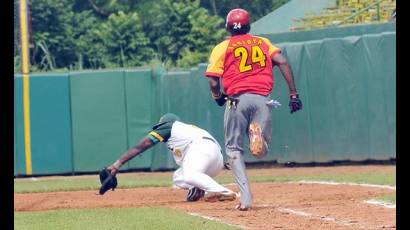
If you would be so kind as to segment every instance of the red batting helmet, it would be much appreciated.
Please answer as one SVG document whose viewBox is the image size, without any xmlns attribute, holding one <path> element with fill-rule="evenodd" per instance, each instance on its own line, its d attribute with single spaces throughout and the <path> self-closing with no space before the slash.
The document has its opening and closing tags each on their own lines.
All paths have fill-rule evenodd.
<svg viewBox="0 0 410 230">
<path fill-rule="evenodd" d="M 240 34 L 249 32 L 250 28 L 250 16 L 249 14 L 246 10 L 238 8 L 230 11 L 227 16 L 226 21 L 226 28 L 229 32 L 234 33 L 238 33 Z"/>
</svg>

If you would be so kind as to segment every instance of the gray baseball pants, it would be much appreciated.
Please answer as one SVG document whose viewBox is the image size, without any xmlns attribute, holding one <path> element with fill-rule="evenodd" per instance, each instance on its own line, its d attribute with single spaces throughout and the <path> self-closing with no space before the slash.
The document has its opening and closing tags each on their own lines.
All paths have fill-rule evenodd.
<svg viewBox="0 0 410 230">
<path fill-rule="evenodd" d="M 232 169 L 236 182 L 240 189 L 240 200 L 241 204 L 247 207 L 251 207 L 253 202 L 253 198 L 246 170 L 244 159 L 244 137 L 249 137 L 249 125 L 254 122 L 257 122 L 260 126 L 262 130 L 262 136 L 268 147 L 271 140 L 272 130 L 272 108 L 270 96 L 266 96 L 255 94 L 242 94 L 238 96 L 231 96 L 231 97 L 239 100 L 235 105 L 231 105 L 228 100 L 226 107 L 224 117 L 225 147 L 228 158 L 228 162 Z"/>
</svg>

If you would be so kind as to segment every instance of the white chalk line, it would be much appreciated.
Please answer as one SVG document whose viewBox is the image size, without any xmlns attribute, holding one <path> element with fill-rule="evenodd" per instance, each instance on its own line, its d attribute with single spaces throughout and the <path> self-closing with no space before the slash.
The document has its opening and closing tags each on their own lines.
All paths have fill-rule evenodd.
<svg viewBox="0 0 410 230">
<path fill-rule="evenodd" d="M 333 217 L 327 216 L 322 216 L 316 215 L 302 211 L 288 208 L 278 207 L 271 205 L 258 205 L 254 207 L 269 207 L 278 211 L 282 213 L 292 214 L 292 215 L 304 217 L 318 220 L 332 222 L 340 225 L 347 226 L 351 226 L 357 224 L 357 222 L 356 221 L 346 220 L 339 220 Z"/>
<path fill-rule="evenodd" d="M 365 203 L 370 204 L 381 206 L 385 207 L 386 208 L 392 208 L 392 209 L 394 208 L 395 210 L 396 206 L 395 204 L 392 204 L 388 202 L 381 201 L 381 200 L 372 199 L 370 200 L 364 201 Z"/>
<path fill-rule="evenodd" d="M 313 214 L 302 211 L 295 210 L 287 208 L 283 208 L 279 207 L 278 210 L 280 212 L 294 215 L 298 216 L 305 217 L 322 221 L 332 222 L 338 224 L 338 225 L 349 226 L 356 224 L 356 222 L 355 221 L 347 220 L 339 220 L 333 217 L 327 216 L 323 216 L 313 215 Z"/>
<path fill-rule="evenodd" d="M 294 210 L 286 208 L 278 208 L 279 212 L 287 213 L 299 216 L 317 219 L 327 221 L 333 222 L 340 225 L 350 226 L 356 223 L 348 220 L 337 220 L 336 218 L 327 216 L 328 217 L 322 216 L 313 216 L 312 214 L 301 211 Z M 301 180 L 303 181 L 289 182 L 286 183 L 292 183 L 313 184 L 336 185 L 362 186 L 365 187 L 381 188 L 385 189 L 396 190 L 396 186 L 382 185 L 373 184 L 359 183 L 344 182 L 322 181 L 313 181 Z M 396 208 L 396 205 L 381 201 L 372 199 L 364 202 L 370 204 L 376 205 L 380 205 L 387 208 Z M 283 182 L 267 182 L 269 183 L 264 182 L 264 184 L 278 184 Z M 273 206 L 265 205 L 261 205 L 258 207 L 270 207 L 274 208 Z M 236 185 L 236 183 L 223 184 L 226 185 Z"/>
<path fill-rule="evenodd" d="M 303 181 L 291 182 L 287 182 L 290 183 L 295 183 L 312 184 L 316 184 L 335 185 L 342 185 L 357 186 L 370 187 L 387 189 L 396 190 L 396 186 L 382 185 L 372 184 L 360 183 L 342 182 L 324 181 L 315 181 L 301 180 Z"/>
<path fill-rule="evenodd" d="M 342 182 L 326 181 L 315 181 L 305 180 L 301 180 L 301 181 L 281 182 L 257 182 L 255 183 L 268 184 L 275 184 L 288 183 L 292 184 L 296 183 L 309 184 L 314 184 L 333 185 L 342 185 L 357 186 L 370 187 L 387 189 L 396 190 L 396 186 L 384 185 L 371 184 L 361 183 Z M 236 185 L 236 183 L 227 183 L 229 184 L 224 184 L 224 186 Z"/>
<path fill-rule="evenodd" d="M 242 229 L 246 229 L 246 227 L 244 226 L 232 224 L 224 222 L 222 220 L 212 217 L 207 216 L 197 213 L 188 213 L 189 215 L 194 216 L 200 217 L 205 219 L 218 222 L 231 226 L 236 227 Z"/>
</svg>

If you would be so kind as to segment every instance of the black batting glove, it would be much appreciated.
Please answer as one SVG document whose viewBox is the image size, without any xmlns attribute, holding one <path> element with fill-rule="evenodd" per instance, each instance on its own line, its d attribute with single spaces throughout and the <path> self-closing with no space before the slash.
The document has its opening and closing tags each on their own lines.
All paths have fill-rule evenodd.
<svg viewBox="0 0 410 230">
<path fill-rule="evenodd" d="M 227 98 L 227 95 L 223 93 L 221 93 L 220 96 L 216 97 L 213 94 L 212 96 L 213 98 L 219 106 L 223 106 L 226 102 Z"/>
<path fill-rule="evenodd" d="M 297 111 L 302 109 L 303 107 L 301 100 L 300 101 L 299 96 L 298 94 L 294 94 L 290 96 L 290 103 L 289 101 L 290 112 L 291 114 Z"/>
</svg>

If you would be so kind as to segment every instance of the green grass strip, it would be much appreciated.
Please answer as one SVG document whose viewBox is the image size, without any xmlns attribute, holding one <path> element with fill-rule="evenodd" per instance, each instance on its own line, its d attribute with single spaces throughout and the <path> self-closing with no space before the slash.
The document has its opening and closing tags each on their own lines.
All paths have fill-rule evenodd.
<svg viewBox="0 0 410 230">
<path fill-rule="evenodd" d="M 396 204 L 396 194 L 391 194 L 393 195 L 387 195 L 375 198 L 375 200 L 381 201 L 387 203 L 392 204 Z"/>
<path fill-rule="evenodd" d="M 63 179 L 61 178 L 57 179 L 43 180 L 41 178 L 35 181 L 29 180 L 15 180 L 14 187 L 14 193 L 28 193 L 45 192 L 68 191 L 93 190 L 98 190 L 101 185 L 99 181 L 98 176 L 95 176 L 95 179 L 91 178 L 73 178 L 67 177 Z M 164 187 L 171 186 L 172 182 L 170 178 L 148 178 L 141 180 L 139 179 L 123 178 L 119 177 L 119 188 L 126 188 L 149 187 Z"/>
<path fill-rule="evenodd" d="M 68 230 L 77 229 L 86 230 L 143 229 L 191 230 L 196 229 L 210 230 L 217 229 L 226 230 L 239 229 L 228 225 L 214 221 L 209 220 L 199 217 L 189 215 L 181 211 L 167 208 L 154 208 L 121 208 L 87 209 L 62 210 L 56 211 L 28 212 L 14 212 L 14 229 L 25 230 L 47 230 L 51 229 Z"/>
<path fill-rule="evenodd" d="M 258 176 L 256 173 L 249 176 L 251 182 L 295 182 L 304 180 L 307 181 L 325 181 L 340 182 L 361 183 L 381 185 L 387 185 L 396 186 L 396 177 L 395 173 L 385 173 L 375 172 L 373 173 L 349 174 L 322 174 L 300 175 L 262 175 Z M 19 180 L 15 180 L 14 187 L 14 193 L 21 193 L 47 192 L 60 191 L 93 190 L 98 190 L 100 186 L 98 175 L 83 178 L 67 177 L 48 179 L 43 180 L 42 177 L 35 181 L 29 179 Z M 151 176 L 144 174 L 144 176 L 140 176 L 137 174 L 130 175 L 124 174 L 119 174 L 118 178 L 119 184 L 119 188 L 155 187 L 166 187 L 172 185 L 172 177 L 169 173 L 167 174 Z M 226 184 L 229 183 L 234 183 L 233 175 L 228 174 L 217 176 L 216 180 L 220 183 Z"/>
</svg>

